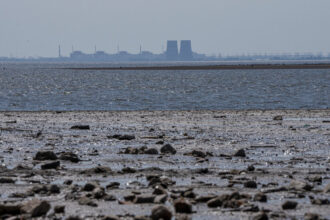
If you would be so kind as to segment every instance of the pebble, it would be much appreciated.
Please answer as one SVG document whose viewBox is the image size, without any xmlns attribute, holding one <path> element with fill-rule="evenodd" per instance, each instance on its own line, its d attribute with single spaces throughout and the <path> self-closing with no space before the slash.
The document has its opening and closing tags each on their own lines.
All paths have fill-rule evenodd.
<svg viewBox="0 0 330 220">
<path fill-rule="evenodd" d="M 161 206 L 156 206 L 152 208 L 151 215 L 151 219 L 154 220 L 171 220 L 172 218 L 172 213 L 167 207 L 160 205 Z"/>
<path fill-rule="evenodd" d="M 180 198 L 174 201 L 174 207 L 176 212 L 179 213 L 185 213 L 189 214 L 192 213 L 192 207 L 191 203 L 190 203 L 186 200 L 184 198 Z"/>
<path fill-rule="evenodd" d="M 59 168 L 60 164 L 60 161 L 58 161 L 54 162 L 48 163 L 41 165 L 41 169 L 45 170 L 50 169 L 55 169 Z"/>
<path fill-rule="evenodd" d="M 282 204 L 282 209 L 286 210 L 289 209 L 295 209 L 297 207 L 298 203 L 294 201 L 287 201 Z"/>
<path fill-rule="evenodd" d="M 263 193 L 257 193 L 256 195 L 255 193 L 254 200 L 254 201 L 263 202 L 267 202 L 267 196 Z"/>
<path fill-rule="evenodd" d="M 32 218 L 37 217 L 38 217 L 48 214 L 46 213 L 50 210 L 51 206 L 48 201 L 43 201 L 38 199 L 34 199 L 25 203 L 21 208 L 21 212 L 24 213 L 28 213 Z"/>
<path fill-rule="evenodd" d="M 278 116 L 274 116 L 273 119 L 274 120 L 283 120 L 283 116 L 279 115 Z"/>
<path fill-rule="evenodd" d="M 90 126 L 88 125 L 75 125 L 71 127 L 71 129 L 78 130 L 89 130 L 90 128 Z"/>
<path fill-rule="evenodd" d="M 37 152 L 37 153 L 34 158 L 34 160 L 41 160 L 39 161 L 48 160 L 56 160 L 58 159 L 55 153 L 51 151 L 41 151 Z"/>
<path fill-rule="evenodd" d="M 249 188 L 257 188 L 257 183 L 255 181 L 249 180 L 251 181 L 248 181 L 244 183 L 244 187 Z"/>
<path fill-rule="evenodd" d="M 237 151 L 236 152 L 234 155 L 236 157 L 246 157 L 246 154 L 244 149 L 240 149 Z"/>
<path fill-rule="evenodd" d="M 65 213 L 65 206 L 63 205 L 58 205 L 54 207 L 54 212 L 57 213 Z"/>
<path fill-rule="evenodd" d="M 71 152 L 65 152 L 61 154 L 60 157 L 61 160 L 68 161 L 75 163 L 78 163 L 80 160 L 77 155 Z"/>
<path fill-rule="evenodd" d="M 177 151 L 169 144 L 164 145 L 161 149 L 160 148 L 161 153 L 166 154 L 176 154 Z"/>
<path fill-rule="evenodd" d="M 14 184 L 15 182 L 16 181 L 10 178 L 0 178 L 0 184 Z"/>
</svg>

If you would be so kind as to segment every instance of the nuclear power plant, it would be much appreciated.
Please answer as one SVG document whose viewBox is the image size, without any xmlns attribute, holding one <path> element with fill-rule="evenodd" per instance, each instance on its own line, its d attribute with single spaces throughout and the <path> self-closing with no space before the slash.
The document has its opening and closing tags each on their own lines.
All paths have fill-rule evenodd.
<svg viewBox="0 0 330 220">
<path fill-rule="evenodd" d="M 181 40 L 180 45 L 180 53 L 178 50 L 178 42 L 175 40 L 169 40 L 167 41 L 167 45 L 166 56 L 167 60 L 191 60 L 193 59 L 193 55 L 191 43 L 191 40 Z"/>
</svg>

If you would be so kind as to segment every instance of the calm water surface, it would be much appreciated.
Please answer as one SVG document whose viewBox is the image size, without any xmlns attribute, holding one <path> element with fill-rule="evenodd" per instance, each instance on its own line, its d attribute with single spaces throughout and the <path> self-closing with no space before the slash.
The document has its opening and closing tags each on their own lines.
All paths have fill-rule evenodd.
<svg viewBox="0 0 330 220">
<path fill-rule="evenodd" d="M 158 71 L 132 71 L 116 70 L 96 71 L 66 70 L 58 68 L 72 66 L 115 66 L 120 64 L 0 64 L 0 110 L 101 110 L 201 110 L 206 109 L 211 110 L 234 109 L 330 109 L 330 70 L 230 70 Z"/>
</svg>

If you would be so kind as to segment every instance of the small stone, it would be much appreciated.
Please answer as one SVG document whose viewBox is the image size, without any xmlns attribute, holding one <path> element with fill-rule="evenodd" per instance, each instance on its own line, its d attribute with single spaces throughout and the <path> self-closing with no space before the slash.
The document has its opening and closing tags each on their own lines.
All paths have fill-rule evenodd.
<svg viewBox="0 0 330 220">
<path fill-rule="evenodd" d="M 255 193 L 254 200 L 254 201 L 263 202 L 267 202 L 267 196 L 263 193 L 257 193 L 256 195 Z"/>
<path fill-rule="evenodd" d="M 103 217 L 102 220 L 120 220 L 120 218 L 116 216 L 110 215 Z"/>
<path fill-rule="evenodd" d="M 37 152 L 37 153 L 34 158 L 34 160 L 41 160 L 39 161 L 48 160 L 56 160 L 58 159 L 55 153 L 51 151 L 41 151 Z"/>
<path fill-rule="evenodd" d="M 257 183 L 255 181 L 249 180 L 251 181 L 248 181 L 244 183 L 244 187 L 249 188 L 257 188 Z"/>
<path fill-rule="evenodd" d="M 49 192 L 53 194 L 59 194 L 60 193 L 60 189 L 58 185 L 54 184 L 53 184 L 49 186 Z"/>
<path fill-rule="evenodd" d="M 149 196 L 148 195 L 146 196 L 139 196 L 135 197 L 134 201 L 133 202 L 137 204 L 148 203 L 153 203 L 155 199 L 155 196 L 151 196 L 153 195 Z"/>
<path fill-rule="evenodd" d="M 21 205 L 15 204 L 0 204 L 0 216 L 5 215 L 19 215 L 21 212 Z"/>
<path fill-rule="evenodd" d="M 223 203 L 222 199 L 219 197 L 215 198 L 214 198 L 210 200 L 207 202 L 207 206 L 211 208 L 221 207 Z"/>
<path fill-rule="evenodd" d="M 113 171 L 108 167 L 100 166 L 92 168 L 79 172 L 82 174 L 91 174 L 89 175 L 96 174 L 109 174 Z"/>
<path fill-rule="evenodd" d="M 233 155 L 236 157 L 246 157 L 245 150 L 244 149 L 240 149 Z"/>
<path fill-rule="evenodd" d="M 191 153 L 192 156 L 196 157 L 205 158 L 206 157 L 206 153 L 202 152 L 203 151 L 193 150 Z"/>
<path fill-rule="evenodd" d="M 151 155 L 155 155 L 159 154 L 157 149 L 153 148 L 152 148 L 145 150 L 145 152 L 143 153 Z"/>
<path fill-rule="evenodd" d="M 65 206 L 63 205 L 59 205 L 54 207 L 54 212 L 57 213 L 65 213 Z"/>
<path fill-rule="evenodd" d="M 78 163 L 80 160 L 77 155 L 71 152 L 65 152 L 61 154 L 60 159 L 62 160 L 69 161 L 74 163 Z"/>
<path fill-rule="evenodd" d="M 93 191 L 93 196 L 95 199 L 99 199 L 104 198 L 106 194 L 104 190 L 104 188 L 98 187 L 99 188 L 95 188 Z"/>
<path fill-rule="evenodd" d="M 47 213 L 50 209 L 51 208 L 50 204 L 46 201 L 42 201 L 38 199 L 34 199 L 29 201 L 22 206 L 21 211 L 22 213 L 26 213 L 31 215 L 31 217 L 39 217 L 47 214 Z"/>
<path fill-rule="evenodd" d="M 326 185 L 323 191 L 325 193 L 330 193 L 330 183 Z"/>
<path fill-rule="evenodd" d="M 188 201 L 183 198 L 180 198 L 174 201 L 174 207 L 176 212 L 179 213 L 185 213 L 189 214 L 192 213 L 192 206 Z"/>
<path fill-rule="evenodd" d="M 201 203 L 205 203 L 217 197 L 213 195 L 203 195 L 205 196 L 200 196 L 195 199 L 196 202 Z"/>
<path fill-rule="evenodd" d="M 85 191 L 89 192 L 92 191 L 99 186 L 96 182 L 88 182 L 90 183 L 86 183 L 83 188 L 82 190 Z"/>
<path fill-rule="evenodd" d="M 71 129 L 78 130 L 89 130 L 90 128 L 90 126 L 88 125 L 75 125 L 71 127 Z"/>
<path fill-rule="evenodd" d="M 109 183 L 106 187 L 106 189 L 109 189 L 107 190 L 112 189 L 118 189 L 120 185 L 120 183 L 118 182 L 113 182 Z"/>
<path fill-rule="evenodd" d="M 283 116 L 279 115 L 278 116 L 274 116 L 273 119 L 274 120 L 283 120 Z"/>
<path fill-rule="evenodd" d="M 161 195 L 159 195 L 155 197 L 154 202 L 155 203 L 165 203 L 167 201 L 167 197 L 169 197 L 165 194 Z"/>
<path fill-rule="evenodd" d="M 67 220 L 81 220 L 83 219 L 78 216 L 70 216 L 65 219 Z"/>
<path fill-rule="evenodd" d="M 167 194 L 167 191 L 164 189 L 165 188 L 159 185 L 155 186 L 154 189 L 153 194 L 156 195 L 160 195 Z"/>
<path fill-rule="evenodd" d="M 0 184 L 14 184 L 15 182 L 16 181 L 10 178 L 0 178 Z"/>
<path fill-rule="evenodd" d="M 112 138 L 120 140 L 131 140 L 135 139 L 135 136 L 133 135 L 125 135 L 115 134 L 117 135 L 109 136 L 108 137 L 108 138 Z"/>
<path fill-rule="evenodd" d="M 128 167 L 124 167 L 122 170 L 123 173 L 136 173 L 136 170 L 134 168 Z"/>
<path fill-rule="evenodd" d="M 313 186 L 301 181 L 294 180 L 290 183 L 289 188 L 289 189 L 294 190 L 304 190 L 308 191 L 312 190 Z"/>
<path fill-rule="evenodd" d="M 268 220 L 269 219 L 266 213 L 262 212 L 258 214 L 253 217 L 253 220 Z"/>
<path fill-rule="evenodd" d="M 98 205 L 93 201 L 89 198 L 85 196 L 84 196 L 80 198 L 78 202 L 80 206 L 81 205 L 85 205 L 93 207 L 97 207 Z"/>
<path fill-rule="evenodd" d="M 247 171 L 251 172 L 255 170 L 255 167 L 253 165 L 249 165 L 251 166 L 248 166 Z"/>
<path fill-rule="evenodd" d="M 48 169 L 55 169 L 59 168 L 60 164 L 60 161 L 55 161 L 57 162 L 48 163 L 41 165 L 41 169 L 45 170 Z"/>
<path fill-rule="evenodd" d="M 154 220 L 171 220 L 172 218 L 172 214 L 170 210 L 167 207 L 163 206 L 155 206 L 152 210 L 151 215 L 151 219 Z"/>
<path fill-rule="evenodd" d="M 169 144 L 167 144 L 163 146 L 160 151 L 162 152 L 160 153 L 167 154 L 176 154 L 177 151 Z"/>
<path fill-rule="evenodd" d="M 161 141 L 157 141 L 156 144 L 159 145 L 163 145 L 164 143 L 164 141 L 160 140 Z"/>
<path fill-rule="evenodd" d="M 304 218 L 304 220 L 321 220 L 321 218 L 318 214 L 314 213 L 305 213 Z"/>
<path fill-rule="evenodd" d="M 282 209 L 286 210 L 287 209 L 295 209 L 297 207 L 298 203 L 294 201 L 287 201 L 282 204 Z"/>
</svg>

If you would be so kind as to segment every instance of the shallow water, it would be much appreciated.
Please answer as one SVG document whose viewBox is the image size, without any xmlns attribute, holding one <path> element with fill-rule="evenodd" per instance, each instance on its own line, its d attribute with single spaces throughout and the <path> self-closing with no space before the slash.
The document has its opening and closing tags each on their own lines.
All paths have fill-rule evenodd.
<svg viewBox="0 0 330 220">
<path fill-rule="evenodd" d="M 210 70 L 179 70 L 175 71 L 163 70 L 159 71 L 93 70 L 84 71 L 80 70 L 67 70 L 59 68 L 65 67 L 80 66 L 88 67 L 115 66 L 122 65 L 131 66 L 135 64 L 124 64 L 0 64 L 0 110 L 117 110 L 201 110 L 206 109 L 213 110 L 236 109 L 326 109 L 330 108 L 330 70 L 326 69 L 318 70 Z"/>
</svg>

